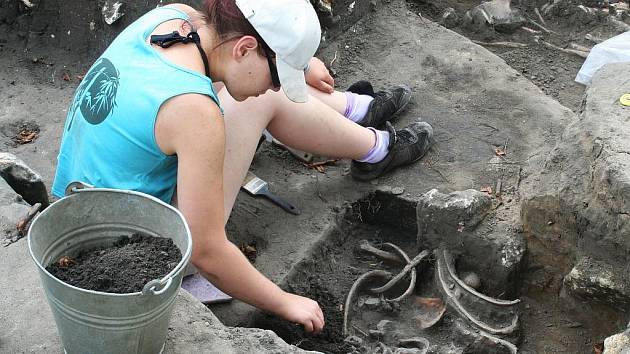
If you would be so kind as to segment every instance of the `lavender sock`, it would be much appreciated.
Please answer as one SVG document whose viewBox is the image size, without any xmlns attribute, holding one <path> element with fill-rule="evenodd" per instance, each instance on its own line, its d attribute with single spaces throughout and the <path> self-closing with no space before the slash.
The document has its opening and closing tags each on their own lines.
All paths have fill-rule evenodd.
<svg viewBox="0 0 630 354">
<path fill-rule="evenodd" d="M 357 122 L 363 119 L 367 113 L 369 108 L 369 105 L 373 99 L 373 97 L 366 95 L 360 95 L 352 92 L 346 91 L 345 93 L 347 101 L 346 108 L 344 114 L 345 117 L 353 121 L 353 122 Z"/>
<path fill-rule="evenodd" d="M 374 132 L 376 139 L 375 145 L 371 148 L 363 159 L 357 160 L 358 162 L 377 163 L 381 161 L 385 158 L 389 151 L 389 142 L 390 136 L 389 132 L 385 131 L 377 130 L 373 128 L 367 128 Z"/>
</svg>

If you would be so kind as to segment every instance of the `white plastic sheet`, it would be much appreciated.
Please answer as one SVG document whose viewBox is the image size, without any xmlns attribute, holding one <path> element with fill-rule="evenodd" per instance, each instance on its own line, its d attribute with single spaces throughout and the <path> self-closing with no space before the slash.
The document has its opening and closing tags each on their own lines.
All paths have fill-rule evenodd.
<svg viewBox="0 0 630 354">
<path fill-rule="evenodd" d="M 576 82 L 586 85 L 590 85 L 593 77 L 600 68 L 609 63 L 624 62 L 630 62 L 630 30 L 598 44 L 593 47 L 578 73 L 575 79 Z"/>
</svg>

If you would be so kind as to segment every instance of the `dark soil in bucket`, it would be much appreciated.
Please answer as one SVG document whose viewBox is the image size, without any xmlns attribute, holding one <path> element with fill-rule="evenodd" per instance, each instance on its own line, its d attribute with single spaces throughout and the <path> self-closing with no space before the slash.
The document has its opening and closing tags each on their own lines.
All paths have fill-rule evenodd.
<svg viewBox="0 0 630 354">
<path fill-rule="evenodd" d="M 181 252 L 171 239 L 151 236 L 136 233 L 130 236 L 121 236 L 112 246 L 81 251 L 76 257 L 64 256 L 46 268 L 52 275 L 66 283 L 84 289 L 112 293 L 132 293 L 141 291 L 148 281 L 161 278 L 170 272 L 178 264 L 182 257 Z"/>
</svg>

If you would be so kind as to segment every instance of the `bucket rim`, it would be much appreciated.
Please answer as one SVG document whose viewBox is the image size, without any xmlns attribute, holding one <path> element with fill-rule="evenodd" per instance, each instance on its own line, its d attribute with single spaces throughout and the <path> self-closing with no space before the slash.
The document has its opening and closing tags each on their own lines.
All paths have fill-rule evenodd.
<svg viewBox="0 0 630 354">
<path fill-rule="evenodd" d="M 131 293 L 111 293 L 80 288 L 62 281 L 50 273 L 46 269 L 35 256 L 32 249 L 32 226 L 56 204 L 65 200 L 73 197 L 79 193 L 103 192 L 133 195 L 143 197 L 151 201 L 159 204 L 173 211 L 181 218 L 186 232 L 187 246 L 186 250 L 182 253 L 182 257 L 179 263 L 168 273 L 160 279 L 156 279 L 150 280 L 147 284 L 156 280 L 163 284 L 165 289 L 169 285 L 169 281 L 187 265 L 192 255 L 192 238 L 190 229 L 184 216 L 178 209 L 171 205 L 166 203 L 160 199 L 148 194 L 141 192 L 128 190 L 107 188 L 87 188 L 83 189 L 74 189 L 72 193 L 61 198 L 53 203 L 35 217 L 27 233 L 27 241 L 29 253 L 31 257 L 36 264 L 40 271 L 47 275 L 56 282 L 76 290 L 96 295 L 103 295 L 121 297 L 125 297 L 147 295 L 143 290 Z"/>
</svg>

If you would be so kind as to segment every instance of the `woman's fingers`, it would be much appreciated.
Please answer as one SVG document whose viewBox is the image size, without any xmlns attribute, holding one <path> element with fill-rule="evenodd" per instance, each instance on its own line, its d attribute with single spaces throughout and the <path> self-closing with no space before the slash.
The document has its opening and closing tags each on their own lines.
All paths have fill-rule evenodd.
<svg viewBox="0 0 630 354">
<path fill-rule="evenodd" d="M 313 321 L 311 319 L 307 319 L 303 324 L 304 328 L 307 333 L 313 333 L 314 329 Z"/>
</svg>

